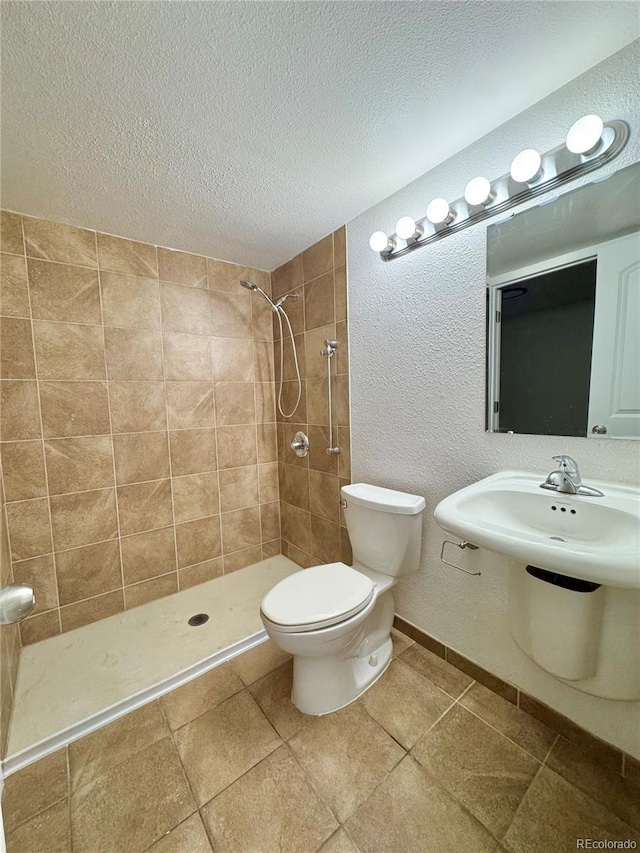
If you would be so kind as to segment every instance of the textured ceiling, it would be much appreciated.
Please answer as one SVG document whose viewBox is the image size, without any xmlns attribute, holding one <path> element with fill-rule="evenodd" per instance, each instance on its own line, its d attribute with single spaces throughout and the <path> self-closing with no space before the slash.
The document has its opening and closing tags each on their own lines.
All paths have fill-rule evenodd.
<svg viewBox="0 0 640 853">
<path fill-rule="evenodd" d="M 639 36 L 638 3 L 614 2 L 130 2 L 4 2 L 2 8 L 2 206 L 15 210 L 268 269 L 273 268 Z"/>
</svg>

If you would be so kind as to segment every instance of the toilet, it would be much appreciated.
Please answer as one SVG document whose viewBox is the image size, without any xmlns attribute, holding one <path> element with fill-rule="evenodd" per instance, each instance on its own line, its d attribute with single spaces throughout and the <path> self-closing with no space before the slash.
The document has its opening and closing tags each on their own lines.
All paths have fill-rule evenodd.
<svg viewBox="0 0 640 853">
<path fill-rule="evenodd" d="M 426 505 L 422 497 L 362 483 L 341 487 L 342 504 L 353 551 L 353 568 L 338 562 L 301 570 L 279 582 L 264 597 L 261 607 L 261 617 L 268 636 L 294 659 L 292 702 L 300 711 L 313 715 L 329 714 L 353 702 L 382 675 L 391 660 L 392 650 L 391 631 L 394 614 L 394 602 L 390 590 L 402 577 L 419 569 L 422 517 Z"/>
</svg>

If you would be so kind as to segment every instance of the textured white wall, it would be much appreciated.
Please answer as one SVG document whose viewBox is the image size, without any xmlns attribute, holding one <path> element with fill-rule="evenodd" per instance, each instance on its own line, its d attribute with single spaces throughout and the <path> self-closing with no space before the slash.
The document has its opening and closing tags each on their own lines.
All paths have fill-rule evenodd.
<svg viewBox="0 0 640 853">
<path fill-rule="evenodd" d="M 348 224 L 353 481 L 367 481 L 424 495 L 427 501 L 421 571 L 404 581 L 396 591 L 397 613 L 503 678 L 508 679 L 601 737 L 640 757 L 640 704 L 610 701 L 584 695 L 550 677 L 525 657 L 509 636 L 506 612 L 508 560 L 486 551 L 455 553 L 464 566 L 482 569 L 482 577 L 470 577 L 440 563 L 439 555 L 444 534 L 431 515 L 437 502 L 455 490 L 499 470 L 518 469 L 546 474 L 553 467 L 551 455 L 564 451 L 577 458 L 584 478 L 637 483 L 640 467 L 640 442 L 492 434 L 484 432 L 485 334 L 485 268 L 486 224 L 480 224 L 404 258 L 385 264 L 367 246 L 370 233 L 380 228 L 392 232 L 399 215 L 422 216 L 428 200 L 436 196 L 459 198 L 468 179 L 480 173 L 494 178 L 508 171 L 511 158 L 525 146 L 547 151 L 560 143 L 574 119 L 594 111 L 606 119 L 621 118 L 631 125 L 631 139 L 623 154 L 598 174 L 604 175 L 640 159 L 640 41 L 636 41 Z"/>
</svg>

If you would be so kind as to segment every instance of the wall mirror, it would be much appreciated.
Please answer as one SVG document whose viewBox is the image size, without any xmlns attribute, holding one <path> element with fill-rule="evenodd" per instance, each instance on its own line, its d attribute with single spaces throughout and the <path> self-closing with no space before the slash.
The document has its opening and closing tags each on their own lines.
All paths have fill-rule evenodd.
<svg viewBox="0 0 640 853">
<path fill-rule="evenodd" d="M 490 432 L 582 436 L 600 440 L 607 438 L 640 438 L 640 162 L 555 198 L 487 228 L 487 428 Z"/>
</svg>

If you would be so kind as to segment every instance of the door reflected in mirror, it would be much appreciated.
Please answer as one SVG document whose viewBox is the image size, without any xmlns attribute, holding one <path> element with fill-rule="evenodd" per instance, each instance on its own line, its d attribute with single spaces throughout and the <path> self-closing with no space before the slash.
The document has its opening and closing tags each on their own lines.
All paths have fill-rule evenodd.
<svg viewBox="0 0 640 853">
<path fill-rule="evenodd" d="M 487 427 L 488 431 L 549 435 L 588 436 L 594 438 L 640 438 L 640 164 L 634 164 L 605 180 L 591 183 L 488 228 L 487 275 Z"/>
</svg>

